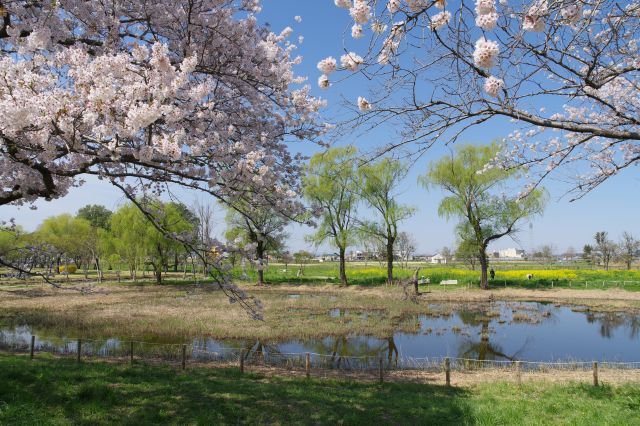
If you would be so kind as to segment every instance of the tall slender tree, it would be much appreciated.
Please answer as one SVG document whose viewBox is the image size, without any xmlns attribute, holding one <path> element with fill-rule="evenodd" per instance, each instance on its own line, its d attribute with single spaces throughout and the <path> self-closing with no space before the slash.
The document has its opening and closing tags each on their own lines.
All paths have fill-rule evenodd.
<svg viewBox="0 0 640 426">
<path fill-rule="evenodd" d="M 338 249 L 339 255 L 339 271 L 341 286 L 347 286 L 346 265 L 346 250 L 348 246 L 356 242 L 356 233 L 355 208 L 359 201 L 358 191 L 356 183 L 357 176 L 355 166 L 357 150 L 352 146 L 331 148 L 325 152 L 314 155 L 310 160 L 306 174 L 303 178 L 304 196 L 320 214 L 319 225 L 316 232 L 308 238 L 318 245 L 328 241 Z"/>
<path fill-rule="evenodd" d="M 487 146 L 461 145 L 457 147 L 455 155 L 447 156 L 436 162 L 430 164 L 427 174 L 419 180 L 428 188 L 435 187 L 440 188 L 449 194 L 440 203 L 438 211 L 439 215 L 446 218 L 456 218 L 460 219 L 457 229 L 459 237 L 475 244 L 481 269 L 481 288 L 488 289 L 487 273 L 489 260 L 487 254 L 487 248 L 490 243 L 505 236 L 514 235 L 518 230 L 517 225 L 527 218 L 542 213 L 546 200 L 545 192 L 540 189 L 530 190 L 526 196 L 508 195 L 508 183 L 517 177 L 517 171 L 495 168 L 485 169 L 486 164 L 498 153 L 499 146 L 495 143 Z"/>
<path fill-rule="evenodd" d="M 394 249 L 398 233 L 398 223 L 412 216 L 415 212 L 414 208 L 400 204 L 397 200 L 398 189 L 401 183 L 407 175 L 408 169 L 401 161 L 389 158 L 384 158 L 377 162 L 359 166 L 357 183 L 359 188 L 359 194 L 368 206 L 373 209 L 377 216 L 376 220 L 365 220 L 359 221 L 365 232 L 376 235 L 385 245 L 385 254 L 387 265 L 387 282 L 392 285 L 393 281 Z"/>
</svg>

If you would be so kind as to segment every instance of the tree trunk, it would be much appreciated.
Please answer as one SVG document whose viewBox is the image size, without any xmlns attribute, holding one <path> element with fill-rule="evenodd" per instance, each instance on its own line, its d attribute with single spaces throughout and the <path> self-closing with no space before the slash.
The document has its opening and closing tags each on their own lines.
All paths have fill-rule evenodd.
<svg viewBox="0 0 640 426">
<path fill-rule="evenodd" d="M 347 286 L 346 265 L 346 255 L 345 257 L 346 249 L 344 248 L 340 248 L 339 251 L 339 261 L 340 285 L 343 286 Z"/>
<path fill-rule="evenodd" d="M 101 283 L 102 283 L 103 274 L 102 273 L 102 265 L 101 265 L 99 257 L 95 256 L 94 255 L 94 259 L 96 270 L 98 274 L 98 282 Z"/>
<path fill-rule="evenodd" d="M 163 283 L 162 282 L 162 270 L 163 268 L 162 263 L 158 263 L 160 264 L 153 264 L 154 268 L 154 274 L 156 279 L 156 283 L 159 284 Z"/>
<path fill-rule="evenodd" d="M 421 294 L 419 292 L 418 276 L 420 269 L 421 268 L 417 268 L 414 273 L 413 279 L 413 283 L 416 296 L 417 295 Z"/>
<path fill-rule="evenodd" d="M 263 260 L 264 254 L 264 248 L 263 244 L 260 240 L 257 244 L 256 250 L 258 259 L 258 265 L 257 270 L 258 280 L 257 285 L 260 286 L 264 285 L 264 258 Z"/>
<path fill-rule="evenodd" d="M 390 285 L 394 284 L 393 283 L 393 240 L 389 239 L 388 238 L 386 247 L 387 267 L 387 283 Z"/>
<path fill-rule="evenodd" d="M 488 287 L 488 279 L 487 275 L 488 265 L 488 260 L 485 246 L 480 248 L 479 258 L 481 269 L 481 288 L 486 290 Z"/>
</svg>

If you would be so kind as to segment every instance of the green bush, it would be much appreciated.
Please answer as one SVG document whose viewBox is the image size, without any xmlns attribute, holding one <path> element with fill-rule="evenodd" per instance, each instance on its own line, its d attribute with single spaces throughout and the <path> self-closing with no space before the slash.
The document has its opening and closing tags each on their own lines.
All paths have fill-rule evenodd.
<svg viewBox="0 0 640 426">
<path fill-rule="evenodd" d="M 58 267 L 58 273 L 66 273 L 73 274 L 77 271 L 77 267 L 74 265 L 62 265 Z"/>
</svg>

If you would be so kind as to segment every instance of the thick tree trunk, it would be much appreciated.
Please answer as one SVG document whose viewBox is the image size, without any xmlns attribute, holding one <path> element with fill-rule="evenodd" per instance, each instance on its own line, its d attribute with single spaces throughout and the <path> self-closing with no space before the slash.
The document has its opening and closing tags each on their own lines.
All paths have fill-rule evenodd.
<svg viewBox="0 0 640 426">
<path fill-rule="evenodd" d="M 481 269 L 481 281 L 480 285 L 482 289 L 488 289 L 488 278 L 487 274 L 488 268 L 488 260 L 485 246 L 480 248 L 479 258 Z"/>
<path fill-rule="evenodd" d="M 264 246 L 263 246 L 262 242 L 258 242 L 256 249 L 258 260 L 258 266 L 257 270 L 258 274 L 258 280 L 257 285 L 260 286 L 264 285 Z"/>
<path fill-rule="evenodd" d="M 386 247 L 387 267 L 387 283 L 390 285 L 394 284 L 393 283 L 393 240 L 388 240 L 387 243 Z"/>
<path fill-rule="evenodd" d="M 345 257 L 346 249 L 344 248 L 340 248 L 339 251 L 339 261 L 340 285 L 342 286 L 346 286 L 348 285 L 346 273 L 346 255 Z"/>
</svg>

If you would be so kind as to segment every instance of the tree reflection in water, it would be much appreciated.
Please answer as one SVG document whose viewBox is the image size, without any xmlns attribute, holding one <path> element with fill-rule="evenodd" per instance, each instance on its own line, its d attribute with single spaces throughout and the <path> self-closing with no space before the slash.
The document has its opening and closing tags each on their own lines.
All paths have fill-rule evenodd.
<svg viewBox="0 0 640 426">
<path fill-rule="evenodd" d="M 480 326 L 481 329 L 479 342 L 473 337 L 462 343 L 458 350 L 458 357 L 471 360 L 484 361 L 516 361 L 521 353 L 526 349 L 528 339 L 519 350 L 510 355 L 504 352 L 501 346 L 490 342 L 490 326 L 491 318 L 487 316 L 487 310 L 461 310 L 457 312 L 459 318 L 466 326 L 476 327 Z M 470 361 L 465 364 L 473 365 L 473 361 Z"/>
<path fill-rule="evenodd" d="M 587 322 L 591 324 L 598 323 L 600 327 L 599 332 L 602 337 L 610 339 L 613 337 L 613 331 L 620 327 L 627 326 L 629 329 L 629 339 L 637 339 L 640 333 L 640 316 L 628 313 L 612 312 L 599 313 L 587 312 L 586 317 Z"/>
</svg>

